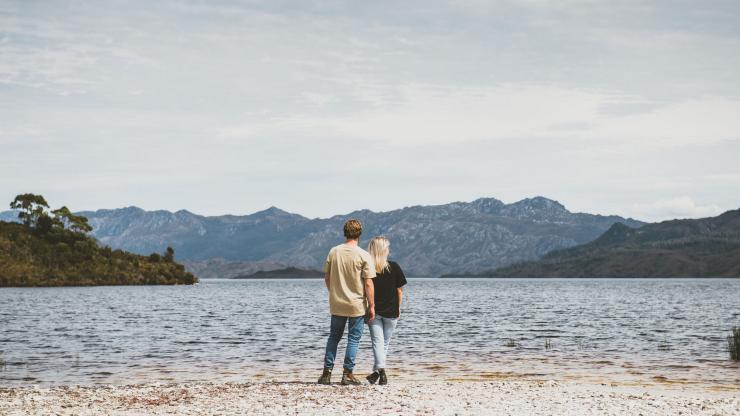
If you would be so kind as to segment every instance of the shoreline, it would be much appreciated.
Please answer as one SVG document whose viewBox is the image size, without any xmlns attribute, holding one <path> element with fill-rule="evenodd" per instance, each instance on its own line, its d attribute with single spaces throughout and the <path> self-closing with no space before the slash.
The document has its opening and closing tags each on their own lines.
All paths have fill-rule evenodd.
<svg viewBox="0 0 740 416">
<path fill-rule="evenodd" d="M 194 383 L 152 383 L 121 385 L 0 388 L 0 415 L 44 414 L 81 415 L 108 414 L 118 415 L 151 414 L 280 414 L 315 415 L 344 414 L 455 415 L 477 414 L 544 415 L 559 414 L 650 415 L 695 414 L 704 415 L 740 415 L 740 388 L 720 388 L 673 385 L 628 385 L 612 383 L 588 383 L 563 380 L 485 380 L 395 382 L 391 379 L 389 385 L 342 386 L 337 383 L 340 377 L 335 376 L 330 387 L 302 381 L 227 383 L 202 382 Z"/>
</svg>

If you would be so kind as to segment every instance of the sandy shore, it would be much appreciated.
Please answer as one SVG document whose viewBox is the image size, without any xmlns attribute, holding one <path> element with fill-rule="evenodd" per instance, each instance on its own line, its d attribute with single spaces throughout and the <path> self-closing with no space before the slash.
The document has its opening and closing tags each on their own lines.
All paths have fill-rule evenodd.
<svg viewBox="0 0 740 416">
<path fill-rule="evenodd" d="M 387 386 L 321 386 L 311 383 L 243 383 L 148 384 L 123 386 L 31 388 L 0 389 L 0 415 L 48 414 L 73 415 L 101 415 L 179 414 L 183 415 L 224 414 L 324 415 L 341 414 L 460 415 L 474 414 L 535 415 L 740 415 L 740 389 L 709 389 L 655 386 L 625 386 L 548 381 L 434 381 L 391 384 Z"/>
</svg>

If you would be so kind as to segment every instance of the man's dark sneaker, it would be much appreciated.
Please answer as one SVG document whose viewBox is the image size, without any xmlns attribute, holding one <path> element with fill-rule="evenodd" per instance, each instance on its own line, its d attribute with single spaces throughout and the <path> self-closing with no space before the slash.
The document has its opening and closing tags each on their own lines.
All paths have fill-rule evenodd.
<svg viewBox="0 0 740 416">
<path fill-rule="evenodd" d="M 342 379 L 341 382 L 342 385 L 361 385 L 360 381 L 356 379 L 352 372 L 345 369 L 343 373 Z"/>
<path fill-rule="evenodd" d="M 366 378 L 370 384 L 374 384 L 378 381 L 379 375 L 380 374 L 376 371 L 374 372 L 366 377 Z"/>
<path fill-rule="evenodd" d="M 378 384 L 381 385 L 386 385 L 387 383 L 387 378 L 386 373 L 384 369 L 379 369 L 378 374 L 379 372 L 379 380 Z"/>
<path fill-rule="evenodd" d="M 325 367 L 321 376 L 318 381 L 318 384 L 330 385 L 331 383 L 331 377 L 332 369 L 326 368 Z"/>
</svg>

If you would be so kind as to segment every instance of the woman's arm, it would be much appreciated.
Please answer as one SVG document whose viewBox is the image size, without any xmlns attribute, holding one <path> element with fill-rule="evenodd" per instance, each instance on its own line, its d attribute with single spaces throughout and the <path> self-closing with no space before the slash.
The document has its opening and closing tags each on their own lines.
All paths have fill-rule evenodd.
<svg viewBox="0 0 740 416">
<path fill-rule="evenodd" d="M 403 287 L 399 287 L 398 289 L 397 287 L 398 301 L 398 315 L 400 318 L 401 307 L 403 296 Z"/>
<path fill-rule="evenodd" d="M 398 264 L 394 262 L 393 264 L 395 269 L 395 273 L 394 273 L 396 281 L 396 285 L 398 298 L 398 315 L 400 318 L 401 306 L 403 298 L 403 287 L 408 283 L 402 269 Z"/>
</svg>

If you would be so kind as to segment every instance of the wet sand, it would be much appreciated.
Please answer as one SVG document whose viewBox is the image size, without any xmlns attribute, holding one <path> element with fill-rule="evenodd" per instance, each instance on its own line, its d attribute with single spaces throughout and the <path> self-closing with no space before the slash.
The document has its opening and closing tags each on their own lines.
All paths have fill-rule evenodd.
<svg viewBox="0 0 740 416">
<path fill-rule="evenodd" d="M 344 414 L 453 415 L 495 414 L 510 415 L 740 415 L 740 387 L 691 387 L 661 383 L 645 385 L 619 385 L 612 383 L 599 384 L 568 381 L 506 380 L 472 381 L 448 381 L 394 382 L 386 386 L 342 386 L 337 384 L 325 386 L 302 382 L 140 384 L 123 386 L 76 386 L 41 388 L 29 387 L 0 389 L 0 415 L 54 414 L 65 415 L 120 415 L 163 414 L 196 415 L 209 414 L 322 415 Z"/>
</svg>

